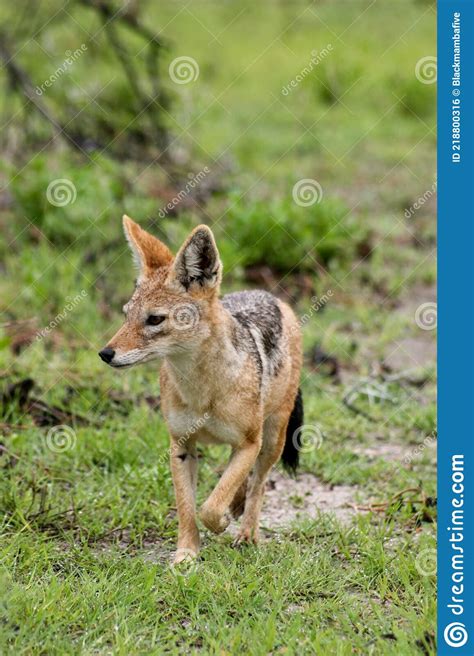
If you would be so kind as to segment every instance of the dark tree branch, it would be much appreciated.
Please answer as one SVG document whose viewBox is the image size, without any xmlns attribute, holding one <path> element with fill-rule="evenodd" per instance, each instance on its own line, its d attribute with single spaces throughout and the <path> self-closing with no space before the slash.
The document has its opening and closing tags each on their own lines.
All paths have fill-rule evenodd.
<svg viewBox="0 0 474 656">
<path fill-rule="evenodd" d="M 147 28 L 137 17 L 135 13 L 125 8 L 116 9 L 106 0 L 77 0 L 78 3 L 98 11 L 110 21 L 120 21 L 140 35 L 148 42 L 156 48 L 165 48 L 166 46 L 163 40 L 155 33 Z"/>
<path fill-rule="evenodd" d="M 101 117 L 95 121 L 93 116 L 84 115 L 77 130 L 70 127 L 64 115 L 71 108 L 64 100 L 61 107 L 62 115 L 38 93 L 27 72 L 16 59 L 6 34 L 0 30 L 0 57 L 12 89 L 28 100 L 25 106 L 40 115 L 53 129 L 53 138 L 59 137 L 84 154 L 83 146 L 88 148 L 99 143 L 102 136 L 111 146 L 124 131 L 126 144 L 122 147 L 118 144 L 114 149 L 119 156 L 143 158 L 144 146 L 151 146 L 154 151 L 153 158 L 168 166 L 171 164 L 167 148 L 169 142 L 167 129 L 164 120 L 164 110 L 169 107 L 169 100 L 160 80 L 160 58 L 164 43 L 158 35 L 145 26 L 129 7 L 117 9 L 110 0 L 71 0 L 78 5 L 94 12 L 102 24 L 106 38 L 122 69 L 131 91 L 131 101 L 125 109 L 133 114 L 133 124 L 126 130 L 118 129 L 113 112 L 108 120 Z M 120 26 L 134 33 L 146 42 L 143 48 L 144 62 L 133 57 L 124 43 Z M 92 125 L 87 123 L 92 117 Z M 75 114 L 70 122 L 74 122 Z M 110 101 L 104 98 L 106 104 Z"/>
<path fill-rule="evenodd" d="M 129 84 L 136 98 L 135 106 L 137 113 L 146 113 L 157 144 L 163 153 L 160 159 L 167 159 L 166 148 L 168 144 L 167 132 L 161 121 L 160 113 L 156 109 L 156 104 L 163 108 L 169 107 L 168 98 L 159 85 L 159 58 L 161 49 L 165 47 L 163 41 L 153 32 L 140 22 L 135 13 L 125 9 L 116 9 L 106 0 L 76 0 L 79 4 L 94 10 L 100 14 L 108 39 L 123 69 Z M 148 48 L 147 65 L 147 70 L 153 95 L 149 95 L 141 88 L 133 60 L 122 43 L 117 32 L 116 24 L 120 22 L 146 40 Z"/>
<path fill-rule="evenodd" d="M 19 91 L 43 117 L 48 122 L 52 125 L 55 135 L 63 139 L 69 144 L 79 151 L 83 152 L 80 146 L 62 124 L 58 119 L 56 119 L 39 96 L 35 93 L 33 84 L 25 70 L 15 61 L 4 34 L 0 31 L 0 58 L 3 62 L 13 88 Z"/>
</svg>

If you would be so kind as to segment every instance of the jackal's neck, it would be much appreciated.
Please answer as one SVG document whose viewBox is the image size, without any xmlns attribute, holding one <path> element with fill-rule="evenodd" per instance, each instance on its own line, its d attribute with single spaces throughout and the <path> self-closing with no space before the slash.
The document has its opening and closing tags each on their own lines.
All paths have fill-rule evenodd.
<svg viewBox="0 0 474 656">
<path fill-rule="evenodd" d="M 213 310 L 211 322 L 207 323 L 208 333 L 198 349 L 167 358 L 168 370 L 175 385 L 180 392 L 184 400 L 191 403 L 197 397 L 203 402 L 210 401 L 217 391 L 225 391 L 226 385 L 226 379 L 235 377 L 239 364 L 239 360 L 232 342 L 233 317 L 229 313 L 216 298 L 216 304 Z"/>
</svg>

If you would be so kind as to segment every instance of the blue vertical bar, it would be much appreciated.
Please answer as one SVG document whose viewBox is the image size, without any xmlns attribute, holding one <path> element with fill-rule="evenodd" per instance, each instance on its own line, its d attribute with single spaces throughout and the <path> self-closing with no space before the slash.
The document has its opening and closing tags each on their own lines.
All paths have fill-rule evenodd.
<svg viewBox="0 0 474 656">
<path fill-rule="evenodd" d="M 438 232 L 439 240 L 438 263 L 438 328 L 439 399 L 438 482 L 439 515 L 438 536 L 438 655 L 474 654 L 474 466 L 474 225 L 474 139 L 473 131 L 474 109 L 474 0 L 438 0 Z"/>
</svg>

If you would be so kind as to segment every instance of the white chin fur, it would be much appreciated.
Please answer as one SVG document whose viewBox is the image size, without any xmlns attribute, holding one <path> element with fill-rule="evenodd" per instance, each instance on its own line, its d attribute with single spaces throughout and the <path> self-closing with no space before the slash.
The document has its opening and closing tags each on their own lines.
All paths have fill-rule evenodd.
<svg viewBox="0 0 474 656">
<path fill-rule="evenodd" d="M 116 355 L 110 365 L 118 368 L 123 367 L 130 367 L 134 365 L 146 362 L 160 357 L 158 353 L 152 352 L 140 351 L 135 349 L 123 354 Z"/>
</svg>

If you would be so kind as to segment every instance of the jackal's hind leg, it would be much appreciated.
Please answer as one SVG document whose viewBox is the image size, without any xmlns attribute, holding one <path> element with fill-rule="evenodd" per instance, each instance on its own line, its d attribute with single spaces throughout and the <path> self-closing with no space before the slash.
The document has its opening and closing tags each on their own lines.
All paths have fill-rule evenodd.
<svg viewBox="0 0 474 656">
<path fill-rule="evenodd" d="M 263 444 L 255 464 L 254 470 L 249 478 L 244 511 L 239 532 L 235 540 L 234 545 L 251 542 L 255 544 L 259 541 L 259 520 L 267 476 L 273 466 L 281 456 L 286 435 L 286 429 L 289 417 L 282 418 L 276 415 L 267 418 L 264 425 Z"/>
<path fill-rule="evenodd" d="M 248 479 L 247 477 L 240 486 L 235 494 L 230 506 L 230 511 L 234 519 L 238 519 L 244 512 L 246 496 L 248 484 Z"/>
</svg>

